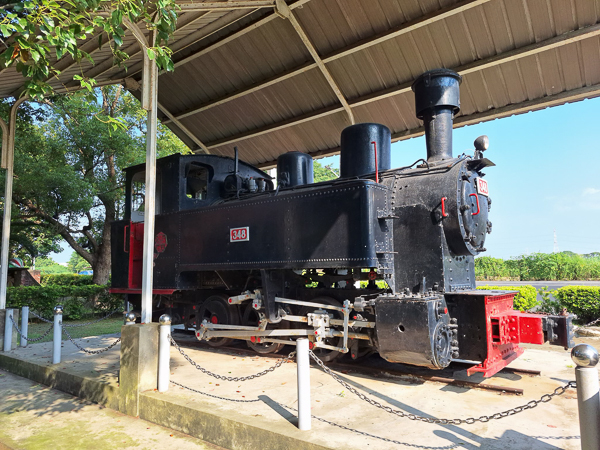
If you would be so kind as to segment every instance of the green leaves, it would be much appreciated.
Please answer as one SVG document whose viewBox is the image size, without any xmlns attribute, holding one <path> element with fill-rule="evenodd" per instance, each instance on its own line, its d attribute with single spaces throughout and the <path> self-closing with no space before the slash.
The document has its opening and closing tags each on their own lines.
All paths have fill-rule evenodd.
<svg viewBox="0 0 600 450">
<path fill-rule="evenodd" d="M 161 69 L 169 71 L 174 69 L 170 50 L 165 45 L 175 30 L 177 22 L 177 9 L 176 0 L 160 0 L 160 7 L 156 11 L 154 3 L 137 0 L 70 0 L 59 2 L 48 0 L 29 0 L 0 10 L 0 32 L 4 41 L 13 38 L 16 43 L 1 55 L 0 62 L 5 67 L 13 67 L 29 80 L 24 93 L 29 94 L 32 98 L 40 100 L 50 93 L 47 82 L 50 76 L 59 74 L 53 66 L 54 62 L 49 48 L 52 48 L 57 61 L 69 55 L 77 62 L 84 56 L 93 64 L 93 57 L 79 49 L 78 41 L 93 38 L 94 34 L 104 31 L 114 43 L 111 47 L 116 64 L 120 64 L 130 57 L 119 48 L 124 45 L 126 33 L 123 21 L 126 16 L 132 23 L 143 23 L 146 27 L 157 31 L 157 41 L 148 56 L 156 60 Z M 95 84 L 92 80 L 81 77 L 77 80 L 82 88 L 88 89 Z M 102 33 L 98 37 L 99 46 L 102 46 Z"/>
</svg>

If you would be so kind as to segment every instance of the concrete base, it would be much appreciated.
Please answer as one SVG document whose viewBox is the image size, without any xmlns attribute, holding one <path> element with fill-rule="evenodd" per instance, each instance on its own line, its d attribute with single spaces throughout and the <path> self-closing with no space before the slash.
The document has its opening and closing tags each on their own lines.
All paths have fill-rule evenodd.
<svg viewBox="0 0 600 450">
<path fill-rule="evenodd" d="M 140 415 L 139 402 L 139 396 L 141 391 L 157 389 L 158 361 L 158 338 L 159 324 L 155 323 L 146 324 L 124 325 L 121 332 L 121 348 L 119 382 L 120 387 L 119 402 L 119 411 L 125 414 L 136 417 Z"/>
<path fill-rule="evenodd" d="M 4 335 L 6 315 L 6 310 L 0 310 L 0 353 L 4 348 Z M 13 326 L 11 349 L 16 349 L 18 345 L 19 341 L 19 336 L 14 326 Z M 13 319 L 16 324 L 20 327 L 20 309 L 13 309 Z"/>
<path fill-rule="evenodd" d="M 312 414 L 337 424 L 336 426 L 314 419 L 311 431 L 298 431 L 295 412 L 281 406 L 296 407 L 295 363 L 287 363 L 268 375 L 245 383 L 208 377 L 189 364 L 175 349 L 171 349 L 171 379 L 194 390 L 187 390 L 171 383 L 168 392 L 160 393 L 151 388 L 137 394 L 139 418 L 179 431 L 232 450 L 330 449 L 361 450 L 367 449 L 394 450 L 401 448 L 454 448 L 496 450 L 577 450 L 581 448 L 576 392 L 572 389 L 531 411 L 497 420 L 469 425 L 435 425 L 396 417 L 363 402 L 317 367 L 311 366 L 311 386 Z M 568 352 L 538 346 L 535 350 L 528 349 L 518 363 L 524 369 L 543 369 L 542 377 L 499 373 L 485 383 L 523 388 L 526 394 L 521 397 L 414 380 L 409 377 L 371 378 L 350 370 L 337 373 L 345 382 L 383 404 L 407 413 L 442 418 L 477 417 L 507 410 L 539 398 L 574 377 L 572 363 Z M 55 365 L 50 364 L 52 343 L 40 343 L 0 354 L 0 368 L 112 408 L 119 410 L 121 390 L 117 383 L 121 355 L 118 347 L 98 355 L 84 354 L 68 341 L 63 343 L 63 362 Z M 185 352 L 200 365 L 221 375 L 242 376 L 258 373 L 274 365 L 277 359 L 208 349 L 186 347 Z M 80 339 L 79 344 L 88 349 L 107 348 L 118 335 Z M 463 380 L 465 369 L 459 369 L 453 376 Z M 479 374 L 470 381 L 484 381 Z M 143 339 L 141 333 L 124 329 Z M 195 337 L 189 336 L 189 344 L 194 345 Z M 183 342 L 186 337 L 179 335 L 176 340 Z"/>
</svg>

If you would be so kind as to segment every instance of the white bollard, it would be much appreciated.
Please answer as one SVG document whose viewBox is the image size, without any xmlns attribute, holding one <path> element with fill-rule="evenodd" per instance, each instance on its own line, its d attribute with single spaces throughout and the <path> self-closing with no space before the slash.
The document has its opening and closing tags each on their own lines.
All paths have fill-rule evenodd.
<svg viewBox="0 0 600 450">
<path fill-rule="evenodd" d="M 4 339 L 4 345 L 3 350 L 6 352 L 11 350 L 12 343 L 13 325 L 12 318 L 13 320 L 13 309 L 5 309 L 5 316 Z"/>
<path fill-rule="evenodd" d="M 164 392 L 168 391 L 170 370 L 170 348 L 171 346 L 169 338 L 171 331 L 171 317 L 166 314 L 162 314 L 159 319 L 160 326 L 159 327 L 159 343 L 158 366 L 158 392 Z"/>
<path fill-rule="evenodd" d="M 54 318 L 53 341 L 53 346 L 52 363 L 57 364 L 61 362 L 61 355 L 62 333 L 62 318 L 63 308 L 60 304 L 54 307 Z"/>
<path fill-rule="evenodd" d="M 26 347 L 28 342 L 27 343 L 28 331 L 28 319 L 29 307 L 27 306 L 23 306 L 21 310 L 21 331 L 20 346 L 22 347 Z"/>
<path fill-rule="evenodd" d="M 307 431 L 311 429 L 311 413 L 310 390 L 310 375 L 309 371 L 310 367 L 309 342 L 307 338 L 299 338 L 296 342 L 297 346 L 296 350 L 297 366 L 298 405 L 298 429 Z"/>
<path fill-rule="evenodd" d="M 573 349 L 571 355 L 572 359 L 577 365 L 575 370 L 576 380 L 581 442 L 581 446 L 582 450 L 596 450 L 600 448 L 600 404 L 598 371 L 595 367 L 600 359 L 597 350 L 593 347 L 587 344 L 578 344 Z"/>
</svg>

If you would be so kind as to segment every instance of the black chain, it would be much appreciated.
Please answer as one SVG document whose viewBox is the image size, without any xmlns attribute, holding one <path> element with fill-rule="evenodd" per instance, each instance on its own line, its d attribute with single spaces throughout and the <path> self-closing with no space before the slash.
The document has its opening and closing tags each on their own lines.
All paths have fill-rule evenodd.
<svg viewBox="0 0 600 450">
<path fill-rule="evenodd" d="M 402 411 L 391 408 L 369 398 L 344 381 L 327 367 L 324 364 L 310 349 L 309 351 L 310 356 L 321 368 L 326 373 L 333 377 L 339 383 L 362 400 L 387 412 L 400 417 L 405 417 L 411 420 L 422 421 L 427 423 L 440 424 L 452 424 L 456 425 L 467 424 L 472 424 L 476 422 L 480 422 L 484 423 L 494 419 L 499 419 L 519 413 L 536 407 L 541 403 L 549 402 L 555 396 L 564 394 L 567 389 L 576 387 L 576 381 L 570 381 L 564 386 L 557 387 L 552 394 L 545 394 L 538 400 L 533 400 L 522 406 L 517 407 L 488 416 L 484 415 L 477 418 L 457 419 L 439 419 L 415 415 L 416 414 L 408 414 Z"/>
<path fill-rule="evenodd" d="M 223 397 L 222 397 L 207 393 L 188 387 L 176 382 L 171 380 L 170 383 L 193 392 L 210 397 L 222 400 L 241 403 L 250 403 L 259 402 L 262 401 L 258 399 L 250 400 L 234 399 Z"/>
<path fill-rule="evenodd" d="M 220 375 L 212 372 L 202 367 L 191 359 L 180 347 L 170 335 L 168 336 L 171 342 L 171 343 L 188 362 L 198 370 L 205 374 L 221 380 L 238 382 L 241 381 L 246 381 L 263 376 L 273 371 L 278 368 L 284 363 L 292 359 L 296 353 L 295 351 L 291 352 L 288 356 L 279 360 L 275 365 L 256 374 L 240 377 L 232 377 Z"/>
<path fill-rule="evenodd" d="M 18 334 L 29 343 L 41 341 L 42 339 L 46 337 L 53 328 L 53 323 L 51 323 L 49 328 L 47 329 L 45 333 L 37 338 L 29 338 L 23 335 L 23 333 L 15 322 L 12 316 L 10 316 L 10 319 Z"/>
<path fill-rule="evenodd" d="M 81 324 L 63 324 L 63 327 L 69 327 L 73 328 L 77 327 L 81 327 L 94 324 L 102 321 L 108 318 L 117 312 L 121 310 L 117 309 L 109 313 L 105 316 L 99 319 L 89 322 Z"/>
<path fill-rule="evenodd" d="M 28 312 L 35 317 L 47 323 L 52 323 L 53 325 L 53 321 L 51 320 L 46 319 L 43 317 L 39 315 L 32 311 Z"/>
<path fill-rule="evenodd" d="M 67 330 L 63 327 L 62 331 L 66 334 L 69 340 L 80 350 L 86 352 L 84 353 L 93 354 L 99 354 L 107 351 L 111 349 L 117 345 L 121 340 L 121 338 L 119 338 L 106 348 L 95 350 L 88 350 L 84 348 L 74 341 L 74 340 Z"/>
</svg>

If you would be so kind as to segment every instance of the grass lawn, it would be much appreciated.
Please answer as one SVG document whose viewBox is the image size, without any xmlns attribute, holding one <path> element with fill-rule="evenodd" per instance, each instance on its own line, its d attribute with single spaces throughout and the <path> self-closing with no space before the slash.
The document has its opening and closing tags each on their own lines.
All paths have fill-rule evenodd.
<svg viewBox="0 0 600 450">
<path fill-rule="evenodd" d="M 113 316 L 99 322 L 84 326 L 68 328 L 69 333 L 74 339 L 92 336 L 96 336 L 108 334 L 120 333 L 123 322 L 122 314 L 116 312 Z M 44 334 L 53 325 L 44 322 L 36 323 L 29 322 L 28 337 L 34 339 Z M 63 324 L 72 325 L 83 324 L 95 321 L 96 319 L 84 319 L 82 320 L 64 321 Z M 50 342 L 53 338 L 52 330 L 44 339 L 34 342 Z M 68 338 L 63 334 L 63 339 L 66 340 Z"/>
</svg>

